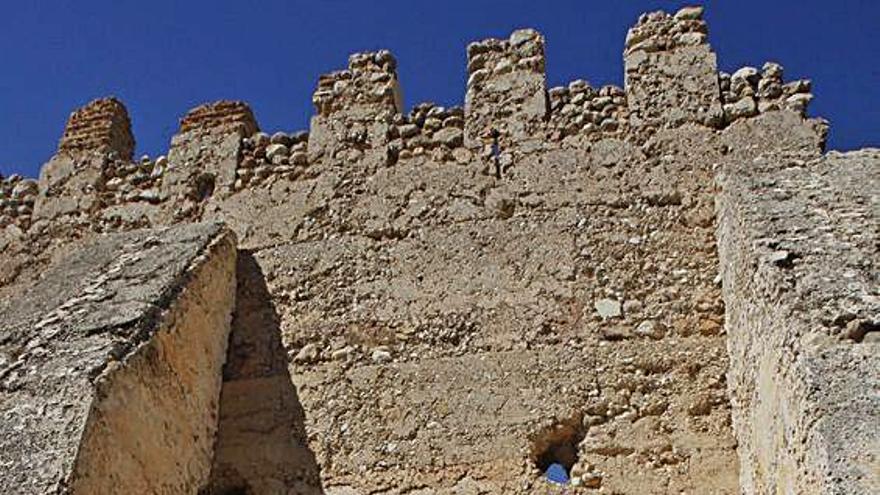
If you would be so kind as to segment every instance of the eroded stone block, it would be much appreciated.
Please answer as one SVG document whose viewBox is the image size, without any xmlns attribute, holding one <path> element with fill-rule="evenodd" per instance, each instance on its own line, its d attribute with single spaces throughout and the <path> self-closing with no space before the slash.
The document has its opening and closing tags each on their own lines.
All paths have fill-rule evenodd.
<svg viewBox="0 0 880 495">
<path fill-rule="evenodd" d="M 880 154 L 876 150 L 818 155 L 820 136 L 804 141 L 809 126 L 789 126 L 784 136 L 772 136 L 773 123 L 783 116 L 766 114 L 749 125 L 734 125 L 726 133 L 734 154 L 722 170 L 718 237 L 730 358 L 729 384 L 741 466 L 741 482 L 744 493 L 875 493 L 880 489 L 875 452 L 880 444 L 878 361 L 873 335 L 880 331 L 880 299 L 877 292 L 880 257 L 877 252 L 878 226 L 877 196 L 880 174 Z M 757 156 L 749 156 L 738 144 L 759 142 L 768 139 Z"/>
<path fill-rule="evenodd" d="M 139 231 L 102 238 L 53 266 L 35 286 L 0 307 L 0 407 L 4 419 L 0 431 L 0 459 L 5 471 L 0 480 L 0 491 L 11 494 L 58 493 L 194 493 L 207 481 L 213 450 L 220 386 L 235 292 L 235 239 L 218 224 L 195 224 L 164 230 Z"/>
</svg>

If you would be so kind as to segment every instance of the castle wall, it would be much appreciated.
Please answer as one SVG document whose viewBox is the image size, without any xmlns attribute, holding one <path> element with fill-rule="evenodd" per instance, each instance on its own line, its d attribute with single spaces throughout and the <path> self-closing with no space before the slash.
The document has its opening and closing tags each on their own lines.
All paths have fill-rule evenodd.
<svg viewBox="0 0 880 495">
<path fill-rule="evenodd" d="M 231 234 L 215 225 L 189 225 L 163 231 L 141 231 L 104 238 L 58 263 L 39 282 L 19 297 L 0 304 L 0 319 L 5 322 L 0 339 L 0 404 L 4 421 L 0 434 L 0 459 L 6 470 L 0 481 L 2 493 L 194 493 L 209 479 L 220 388 L 220 372 L 225 356 L 234 292 L 235 241 Z"/>
<path fill-rule="evenodd" d="M 876 244 L 880 228 L 877 223 L 877 179 L 880 175 L 880 154 L 875 150 L 819 156 L 820 135 L 791 119 L 781 126 L 782 111 L 727 130 L 734 154 L 721 171 L 719 241 L 731 359 L 729 384 L 741 461 L 742 487 L 745 493 L 873 493 L 880 489 L 875 452 L 880 442 L 876 421 L 880 408 L 876 392 L 878 388 L 876 343 L 880 336 Z M 757 154 L 743 152 L 744 143 L 763 144 Z"/>
<path fill-rule="evenodd" d="M 387 51 L 351 54 L 347 69 L 321 76 L 312 99 L 316 112 L 311 121 L 308 145 L 310 161 L 317 161 L 322 158 L 328 163 L 341 163 L 347 166 L 371 169 L 384 165 L 390 159 L 386 146 L 389 140 L 388 132 L 392 117 L 402 111 L 402 99 L 396 72 L 396 59 Z"/>
<path fill-rule="evenodd" d="M 235 307 L 227 361 L 224 367 L 215 452 L 210 481 L 204 493 L 221 495 L 231 493 L 294 493 L 304 495 L 322 495 L 320 472 L 313 454 L 309 448 L 303 409 L 287 370 L 288 359 L 281 344 L 279 320 L 275 304 L 266 286 L 265 276 L 250 253 L 241 251 L 238 257 L 236 272 L 237 287 Z"/>
<path fill-rule="evenodd" d="M 576 416 L 589 437 L 583 441 L 579 478 L 612 490 L 637 491 L 642 487 L 668 485 L 683 490 L 711 482 L 720 490 L 736 491 L 735 456 L 724 394 L 724 337 L 720 335 L 720 294 L 714 283 L 711 165 L 694 166 L 701 156 L 720 156 L 707 135 L 690 128 L 660 141 L 651 156 L 621 141 L 605 140 L 591 153 L 562 150 L 522 157 L 502 180 L 483 173 L 480 161 L 458 166 L 413 157 L 360 180 L 352 176 L 306 180 L 296 190 L 313 192 L 252 213 L 264 220 L 242 239 L 264 271 L 280 316 L 282 340 L 293 362 L 291 373 L 306 413 L 306 428 L 327 488 L 348 486 L 352 493 L 367 493 L 384 485 L 405 489 L 421 481 L 440 490 L 453 490 L 466 471 L 492 494 L 538 489 L 529 451 L 543 429 Z M 678 140 L 693 132 L 692 153 L 662 162 L 661 155 L 682 152 Z M 620 315 L 600 318 L 596 305 L 607 298 L 620 305 Z M 298 210 L 307 213 L 297 230 L 288 223 Z M 680 472 L 674 476 L 662 468 L 669 462 Z M 616 452 L 627 448 L 628 460 Z"/>
<path fill-rule="evenodd" d="M 873 262 L 858 231 L 872 232 L 871 154 L 821 158 L 828 122 L 807 118 L 810 81 L 785 81 L 777 63 L 719 74 L 700 7 L 642 16 L 626 37 L 624 89 L 579 81 L 547 90 L 543 37 L 533 30 L 516 30 L 508 39 L 479 41 L 468 46 L 468 80 L 464 108 L 422 103 L 403 113 L 395 60 L 388 51 L 354 54 L 344 70 L 321 76 L 312 99 L 316 110 L 308 132 L 261 133 L 247 104 L 225 101 L 202 105 L 185 115 L 167 158 L 131 160 L 121 104 L 96 104 L 110 125 L 69 123 L 71 137 L 95 132 L 101 139 L 71 138 L 45 168 L 31 215 L 32 186 L 4 181 L 0 301 L 33 279 L 76 239 L 130 228 L 209 220 L 223 221 L 236 233 L 239 250 L 236 306 L 217 425 L 218 430 L 207 493 L 247 490 L 357 495 L 363 493 L 534 493 L 552 489 L 540 477 L 548 458 L 567 457 L 575 490 L 626 493 L 745 493 L 804 488 L 822 483 L 822 469 L 842 480 L 866 479 L 854 452 L 871 450 L 872 429 L 853 414 L 876 417 L 873 401 L 861 401 L 853 413 L 820 403 L 813 386 L 839 391 L 833 401 L 855 400 L 870 384 L 857 383 L 855 372 L 872 373 L 863 346 L 873 340 L 872 294 L 853 304 L 856 316 L 835 317 L 861 344 L 835 342 L 826 356 L 798 339 L 818 339 L 774 275 L 793 274 L 811 308 L 827 308 L 840 287 L 805 276 L 815 266 L 850 266 L 860 295 Z M 779 238 L 778 225 L 795 243 L 829 232 L 847 243 L 815 245 L 818 258 L 773 247 L 773 269 L 762 268 L 764 238 Z M 830 220 L 803 226 L 777 223 L 817 211 L 836 194 L 845 198 L 829 216 L 859 225 L 855 231 L 838 231 Z M 203 449 L 190 473 L 203 480 L 207 468 Z M 869 263 L 828 257 L 862 250 Z M 96 434 L 91 456 L 100 460 L 105 437 Z M 852 428 L 845 445 L 832 437 L 837 428 Z M 838 180 L 831 171 L 858 164 Z M 124 419 L 147 432 L 149 421 Z"/>
<path fill-rule="evenodd" d="M 34 205 L 39 187 L 37 182 L 32 179 L 25 179 L 18 175 L 14 175 L 7 178 L 0 177 L 0 230 L 14 224 L 19 230 L 26 230 L 30 225 Z"/>
<path fill-rule="evenodd" d="M 707 27 L 702 18 L 703 7 L 684 8 L 674 15 L 661 12 L 643 14 L 636 25 L 627 34 L 624 56 L 625 64 L 625 84 L 629 104 L 631 125 L 638 128 L 647 126 L 655 128 L 680 125 L 687 122 L 693 122 L 715 127 L 723 123 L 716 57 L 708 44 Z"/>
<path fill-rule="evenodd" d="M 168 156 L 168 163 L 160 188 L 160 200 L 166 202 L 163 209 L 162 221 L 167 222 L 198 218 L 204 201 L 215 194 L 222 196 L 232 192 L 237 178 L 236 173 L 242 158 L 242 139 L 258 131 L 257 124 L 249 107 L 242 102 L 220 101 L 196 107 L 182 118 L 179 133 L 174 136 Z"/>
<path fill-rule="evenodd" d="M 149 226 L 152 213 L 159 198 L 157 187 L 161 180 L 165 158 L 154 161 L 146 157 L 136 162 L 132 160 L 134 142 L 127 111 L 122 103 L 114 98 L 105 98 L 91 102 L 71 115 L 56 153 L 42 168 L 36 197 L 29 200 L 33 207 L 32 213 L 27 207 L 28 201 L 18 207 L 16 221 L 19 226 L 29 228 L 36 223 L 39 231 L 50 230 L 54 236 L 62 237 L 70 235 L 72 228 L 97 231 L 130 229 Z"/>
<path fill-rule="evenodd" d="M 134 144 L 127 112 L 123 104 L 114 98 L 97 99 L 70 115 L 56 155 L 42 167 L 39 182 L 40 193 L 35 203 L 33 215 L 37 219 L 56 221 L 63 219 L 73 222 L 81 222 L 100 207 L 100 192 L 105 184 L 104 169 L 108 162 L 119 159 L 130 161 Z"/>
<path fill-rule="evenodd" d="M 545 68 L 544 40 L 541 34 L 531 29 L 522 29 L 513 32 L 507 40 L 489 39 L 472 43 L 467 47 L 468 69 L 468 79 L 465 100 L 465 141 L 468 147 L 479 148 L 495 145 L 505 151 L 503 160 L 509 160 L 509 149 L 514 145 L 524 146 L 528 140 L 540 142 L 540 132 L 548 113 Z"/>
<path fill-rule="evenodd" d="M 124 105 L 117 99 L 112 97 L 95 100 L 72 114 L 69 119 L 58 147 L 60 153 L 74 155 L 97 151 L 117 154 L 120 159 L 131 160 L 135 144 L 131 131 L 131 123 Z"/>
<path fill-rule="evenodd" d="M 565 86 L 551 88 L 548 93 L 550 104 L 550 114 L 546 139 L 550 141 L 559 141 L 583 136 L 593 141 L 610 137 L 625 137 L 628 131 L 628 109 L 625 91 L 617 86 L 608 85 L 597 88 L 591 87 L 585 80 L 575 80 Z"/>
</svg>

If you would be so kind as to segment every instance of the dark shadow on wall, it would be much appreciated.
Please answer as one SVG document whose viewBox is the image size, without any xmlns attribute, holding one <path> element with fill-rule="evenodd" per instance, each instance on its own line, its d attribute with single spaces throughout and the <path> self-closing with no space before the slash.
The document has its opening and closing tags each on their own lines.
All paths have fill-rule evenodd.
<svg viewBox="0 0 880 495">
<path fill-rule="evenodd" d="M 307 446 L 303 409 L 287 370 L 287 360 L 281 343 L 279 318 L 271 299 L 261 268 L 249 251 L 239 251 L 237 266 L 238 286 L 227 360 L 224 370 L 219 422 L 211 480 L 202 495 L 253 495 L 275 493 L 310 495 L 323 495 L 319 469 L 314 454 Z"/>
</svg>

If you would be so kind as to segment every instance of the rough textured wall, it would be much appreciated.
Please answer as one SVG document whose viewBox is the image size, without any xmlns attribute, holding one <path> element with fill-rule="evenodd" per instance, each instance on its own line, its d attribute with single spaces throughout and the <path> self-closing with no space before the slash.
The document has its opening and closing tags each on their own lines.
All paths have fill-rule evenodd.
<svg viewBox="0 0 880 495">
<path fill-rule="evenodd" d="M 100 146 L 58 155 L 45 168 L 32 215 L 28 211 L 29 192 L 10 178 L 0 192 L 7 221 L 0 231 L 0 301 L 31 283 L 62 254 L 101 232 L 205 219 L 226 221 L 239 238 L 236 307 L 220 406 L 216 451 L 205 493 L 409 494 L 578 492 L 639 493 L 738 493 L 740 465 L 744 492 L 783 491 L 798 479 L 787 474 L 826 465 L 840 473 L 862 461 L 832 454 L 780 461 L 821 447 L 796 450 L 783 427 L 821 419 L 824 431 L 804 437 L 821 446 L 847 415 L 833 408 L 851 392 L 852 365 L 873 379 L 870 362 L 837 352 L 838 367 L 812 361 L 802 366 L 833 405 L 799 410 L 798 382 L 781 363 L 756 372 L 753 365 L 799 348 L 768 337 L 744 315 L 763 312 L 774 295 L 749 293 L 750 285 L 718 275 L 717 249 L 750 247 L 741 225 L 763 218 L 764 210 L 749 216 L 736 206 L 788 200 L 787 194 L 757 195 L 792 163 L 819 163 L 828 122 L 806 118 L 810 81 L 784 82 L 778 63 L 718 74 L 700 8 L 686 8 L 673 15 L 655 12 L 641 17 L 625 43 L 626 89 L 577 81 L 546 90 L 542 35 L 530 29 L 469 45 L 465 108 L 422 103 L 403 113 L 394 57 L 386 51 L 354 54 L 345 70 L 321 76 L 312 100 L 317 108 L 309 132 L 262 133 L 244 103 L 222 101 L 198 107 L 185 116 L 168 156 L 134 162 Z M 554 460 L 569 468 L 573 486 L 563 489 L 546 484 L 541 473 Z M 63 216 L 35 212 L 65 196 L 76 204 Z M 850 333 L 870 342 L 874 323 L 862 313 Z M 862 186 L 861 218 L 874 221 L 875 196 Z M 60 188 L 49 188 L 61 158 L 72 164 Z M 781 336 L 788 317 L 777 312 L 765 332 Z M 812 209 L 795 210 L 812 215 L 833 194 L 821 187 Z M 721 224 L 714 221 L 719 184 L 732 188 L 723 194 Z M 827 175 L 850 159 L 827 158 Z M 864 420 L 852 434 L 874 438 Z M 732 306 L 725 324 L 721 284 Z M 776 207 L 766 209 L 766 222 L 778 222 Z M 876 418 L 871 401 L 858 412 Z"/>
<path fill-rule="evenodd" d="M 880 429 L 876 426 L 880 411 L 877 346 L 880 341 L 880 270 L 878 252 L 880 233 L 880 182 L 880 150 L 819 155 L 819 137 L 792 121 L 781 127 L 770 115 L 727 131 L 727 138 L 737 147 L 722 169 L 719 202 L 719 237 L 731 358 L 730 389 L 742 468 L 742 490 L 747 493 L 807 493 L 838 494 L 877 493 L 880 489 Z M 762 145 L 758 153 L 742 152 L 747 144 Z"/>
<path fill-rule="evenodd" d="M 513 143 L 523 144 L 528 140 L 541 141 L 542 124 L 548 114 L 545 68 L 544 38 L 534 29 L 522 29 L 514 32 L 506 40 L 490 39 L 470 44 L 467 49 L 468 67 L 468 78 L 465 105 L 466 122 L 465 131 L 465 140 L 468 147 L 480 147 L 493 144 L 506 148 Z M 513 159 L 505 154 L 505 161 Z"/>
<path fill-rule="evenodd" d="M 316 112 L 311 121 L 308 148 L 310 160 L 332 164 L 343 163 L 351 167 L 372 168 L 385 165 L 393 156 L 386 148 L 389 141 L 389 126 L 394 115 L 402 111 L 402 103 L 396 71 L 397 62 L 390 52 L 384 51 L 360 53 L 350 55 L 347 69 L 320 76 L 312 99 Z"/>
<path fill-rule="evenodd" d="M 88 216 L 101 207 L 100 193 L 105 183 L 104 169 L 107 163 L 116 160 L 130 161 L 134 144 L 128 114 L 122 103 L 112 97 L 94 101 L 73 113 L 68 121 L 56 155 L 42 168 L 39 181 L 40 193 L 35 204 L 34 215 L 37 219 L 53 220 L 69 216 L 71 222 L 84 222 Z"/>
<path fill-rule="evenodd" d="M 4 323 L 0 337 L 0 407 L 4 423 L 0 431 L 0 462 L 5 467 L 0 483 L 3 493 L 193 493 L 207 478 L 212 452 L 220 384 L 220 369 L 224 360 L 234 293 L 235 237 L 218 226 L 203 224 L 117 235 L 100 240 L 54 266 L 43 278 L 20 297 L 1 303 L 0 318 Z"/>
<path fill-rule="evenodd" d="M 224 367 L 217 440 L 211 479 L 206 494 L 246 493 L 267 494 L 276 493 L 305 495 L 320 494 L 320 473 L 313 454 L 308 447 L 302 406 L 287 370 L 288 359 L 281 344 L 280 322 L 274 301 L 267 289 L 264 273 L 249 252 L 241 251 L 237 263 L 238 287 L 227 362 Z"/>
<path fill-rule="evenodd" d="M 482 162 L 455 166 L 423 160 L 408 160 L 366 176 L 341 168 L 293 185 L 278 180 L 271 189 L 232 197 L 218 213 L 249 227 L 242 240 L 263 268 L 280 316 L 283 341 L 294 363 L 291 372 L 306 413 L 306 429 L 326 487 L 341 493 L 403 493 L 422 486 L 443 493 L 479 488 L 488 493 L 530 493 L 541 488 L 536 460 L 555 424 L 576 425 L 562 440 L 581 450 L 575 472 L 582 484 L 638 494 L 661 486 L 670 493 L 701 488 L 714 493 L 736 493 L 736 463 L 724 386 L 725 357 L 719 291 L 714 285 L 712 170 L 691 165 L 700 154 L 715 154 L 710 135 L 695 128 L 665 136 L 653 145 L 666 157 L 647 158 L 640 149 L 618 140 L 600 142 L 593 153 L 561 149 L 524 157 L 502 180 L 482 173 Z"/>
<path fill-rule="evenodd" d="M 118 153 L 119 158 L 131 160 L 133 154 L 135 142 L 130 131 L 131 126 L 127 111 L 120 100 L 111 97 L 96 100 L 73 113 L 70 117 L 59 145 L 59 151 L 63 153 L 74 154 L 85 151 L 99 150 Z"/>
<path fill-rule="evenodd" d="M 736 458 L 725 393 L 726 358 L 714 254 L 713 160 L 721 160 L 726 148 L 711 129 L 692 126 L 655 134 L 643 145 L 585 134 L 561 141 L 507 142 L 513 150 L 502 175 L 496 174 L 492 156 L 472 152 L 460 161 L 435 160 L 435 153 L 405 153 L 377 168 L 340 160 L 309 163 L 301 174 L 280 173 L 229 196 L 208 199 L 206 216 L 228 221 L 260 267 L 277 316 L 259 325 L 280 329 L 305 418 L 306 441 L 321 472 L 322 486 L 331 493 L 453 493 L 457 490 L 514 493 L 545 489 L 538 472 L 548 452 L 567 445 L 579 453 L 573 472 L 581 486 L 626 492 L 702 490 L 712 493 L 737 492 Z M 241 471 L 242 461 L 225 462 L 227 486 L 253 487 L 281 483 L 302 488 L 310 479 L 309 455 L 302 455 L 301 477 L 284 479 L 275 468 Z M 427 110 L 421 132 L 433 137 L 453 116 Z M 268 136 L 250 138 L 256 156 L 269 153 Z M 227 440 L 233 451 L 247 435 L 239 430 Z M 308 147 L 325 147 L 320 134 L 310 133 Z M 418 135 L 400 123 L 397 132 L 407 140 Z M 288 412 L 276 411 L 273 422 L 297 411 L 296 402 Z M 284 448 L 297 449 L 296 434 Z"/>
<path fill-rule="evenodd" d="M 23 178 L 15 174 L 7 178 L 0 176 L 0 228 L 5 228 L 13 224 L 19 230 L 25 230 L 30 226 L 31 216 L 38 191 L 38 184 L 36 180 Z"/>
<path fill-rule="evenodd" d="M 718 79 L 716 57 L 708 44 L 707 27 L 703 20 L 701 7 L 684 8 L 674 15 L 663 12 L 655 12 L 641 16 L 637 25 L 630 29 L 626 39 L 625 62 L 626 89 L 630 104 L 630 120 L 634 127 L 677 126 L 686 122 L 697 122 L 711 126 L 718 126 L 723 122 Z"/>
<path fill-rule="evenodd" d="M 160 189 L 160 199 L 165 202 L 160 222 L 176 222 L 198 218 L 203 201 L 214 194 L 223 195 L 232 191 L 241 157 L 241 140 L 259 130 L 249 107 L 241 102 L 220 101 L 195 108 L 182 118 L 179 133 L 173 137 L 169 153 L 167 168 L 164 172 Z"/>
</svg>

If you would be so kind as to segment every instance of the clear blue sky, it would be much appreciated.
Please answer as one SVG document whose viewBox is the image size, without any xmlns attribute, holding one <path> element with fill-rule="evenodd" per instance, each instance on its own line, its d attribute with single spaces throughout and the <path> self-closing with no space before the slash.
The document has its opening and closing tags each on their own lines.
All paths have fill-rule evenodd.
<svg viewBox="0 0 880 495">
<path fill-rule="evenodd" d="M 496 1 L 342 0 L 200 1 L 168 0 L 35 0 L 4 3 L 0 17 L 0 173 L 36 176 L 39 166 L 52 155 L 69 112 L 96 97 L 115 94 L 125 102 L 131 115 L 139 154 L 163 154 L 182 114 L 201 103 L 218 99 L 241 99 L 251 104 L 264 131 L 306 129 L 312 111 L 310 97 L 319 74 L 345 66 L 349 52 L 388 47 L 397 57 L 406 106 L 427 100 L 449 105 L 462 103 L 465 84 L 465 46 L 470 40 L 505 36 L 516 27 L 536 27 L 547 37 L 548 78 L 551 86 L 582 77 L 596 85 L 606 83 L 622 84 L 622 47 L 626 31 L 641 12 L 662 8 L 670 11 L 693 2 L 617 0 L 500 0 Z M 711 41 L 724 71 L 774 60 L 784 64 L 787 78 L 812 77 L 816 96 L 811 112 L 832 120 L 831 147 L 841 150 L 880 144 L 880 0 L 717 0 L 705 2 Z"/>
</svg>

